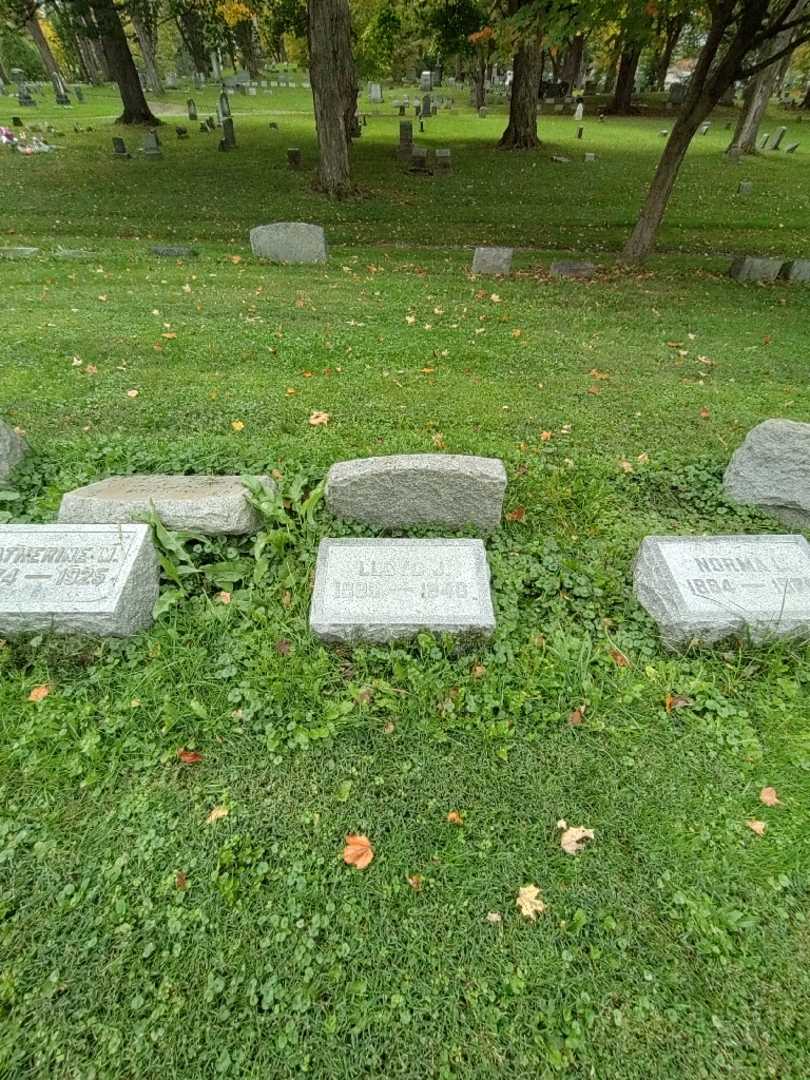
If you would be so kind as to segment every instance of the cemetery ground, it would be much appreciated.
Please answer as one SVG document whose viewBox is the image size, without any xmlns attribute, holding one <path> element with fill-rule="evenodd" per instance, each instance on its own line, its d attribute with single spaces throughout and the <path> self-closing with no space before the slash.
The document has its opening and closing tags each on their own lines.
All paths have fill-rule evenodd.
<svg viewBox="0 0 810 1080">
<path fill-rule="evenodd" d="M 782 532 L 778 522 L 725 501 L 721 473 L 748 429 L 769 416 L 807 420 L 810 287 L 736 285 L 723 275 L 734 253 L 809 255 L 807 154 L 763 156 L 738 167 L 722 159 L 722 122 L 694 142 L 655 258 L 640 269 L 613 265 L 660 151 L 661 117 L 586 122 L 586 141 L 577 144 L 573 117 L 542 117 L 543 151 L 511 157 L 491 149 L 504 115 L 440 114 L 420 140 L 453 149 L 455 175 L 422 179 L 402 173 L 393 154 L 399 118 L 372 115 L 354 154 L 361 199 L 331 207 L 310 190 L 310 174 L 286 169 L 287 145 L 315 161 L 306 91 L 276 91 L 272 96 L 232 100 L 238 149 L 224 155 L 180 115 L 187 94 L 168 95 L 191 138 L 177 142 L 166 114 L 163 161 L 111 160 L 113 97 L 100 93 L 57 120 L 63 149 L 31 159 L 0 156 L 2 246 L 37 245 L 41 257 L 0 263 L 0 400 L 5 420 L 24 428 L 33 450 L 0 504 L 9 521 L 53 521 L 63 492 L 114 472 L 276 472 L 285 503 L 264 503 L 268 522 L 258 538 L 201 540 L 164 533 L 163 611 L 153 629 L 129 641 L 9 640 L 0 650 L 0 993 L 4 1076 L 389 1076 L 804 1077 L 809 1074 L 807 945 L 810 657 L 806 645 L 726 646 L 669 655 L 631 595 L 631 560 L 648 533 Z M 336 459 L 437 449 L 502 457 L 508 470 L 507 520 L 487 543 L 499 626 L 493 641 L 467 652 L 428 636 L 406 646 L 323 649 L 307 631 L 311 578 L 319 538 L 370 533 L 329 519 L 316 486 Z M 329 266 L 280 268 L 255 261 L 246 240 L 250 226 L 284 218 L 323 223 L 332 244 Z M 472 245 L 516 244 L 515 275 L 507 280 L 469 277 Z M 604 267 L 591 283 L 550 279 L 552 258 L 573 252 Z M 368 835 L 376 858 L 362 871 L 340 858 L 349 833 Z M 594 830 L 594 839 L 576 856 L 561 849 L 558 820 Z M 199 259 L 157 259 L 148 251 L 153 243 L 193 242 Z M 536 884 L 546 909 L 532 922 L 515 906 L 519 889 Z M 94 253 L 83 260 L 54 257 L 58 246 Z M 196 96 L 201 117 L 214 110 L 212 90 Z M 754 195 L 735 195 L 741 177 L 754 180 Z"/>
</svg>

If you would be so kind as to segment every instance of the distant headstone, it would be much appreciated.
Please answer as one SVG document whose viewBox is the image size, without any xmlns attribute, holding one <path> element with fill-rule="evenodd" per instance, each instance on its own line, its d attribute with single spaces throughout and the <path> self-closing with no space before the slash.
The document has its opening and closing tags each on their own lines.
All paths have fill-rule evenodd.
<svg viewBox="0 0 810 1080">
<path fill-rule="evenodd" d="M 792 283 L 806 283 L 810 282 L 810 260 L 789 260 L 784 263 L 780 272 L 779 277 Z"/>
<path fill-rule="evenodd" d="M 373 104 L 382 104 L 384 99 L 383 98 L 382 86 L 377 83 L 369 83 L 368 92 L 369 102 Z"/>
<path fill-rule="evenodd" d="M 198 121 L 198 116 L 196 104 L 194 99 L 189 98 L 187 102 L 187 106 L 188 116 L 189 121 Z"/>
<path fill-rule="evenodd" d="M 323 539 L 319 547 L 309 625 L 314 635 L 325 642 L 387 642 L 410 638 L 421 632 L 467 636 L 489 636 L 496 627 L 491 594 L 489 569 L 482 541 L 467 539 L 424 540 L 402 539 Z"/>
<path fill-rule="evenodd" d="M 223 135 L 222 141 L 226 150 L 236 149 L 236 143 L 234 126 L 234 122 L 231 116 L 228 116 L 223 119 L 222 129 Z"/>
<path fill-rule="evenodd" d="M 218 101 L 220 117 L 224 120 L 227 117 L 231 117 L 231 112 L 228 94 L 224 90 L 220 93 Z"/>
<path fill-rule="evenodd" d="M 594 153 L 586 152 L 584 156 L 585 162 L 593 162 L 597 160 L 597 155 Z"/>
<path fill-rule="evenodd" d="M 440 148 L 435 150 L 434 161 L 434 172 L 437 174 L 448 175 L 452 173 L 452 157 L 450 148 Z"/>
<path fill-rule="evenodd" d="M 761 510 L 771 514 L 784 524 L 803 529 L 810 527 L 810 424 L 781 419 L 770 419 L 753 428 L 733 455 L 724 477 L 724 489 L 729 498 L 738 503 L 755 506 Z"/>
<path fill-rule="evenodd" d="M 591 278 L 596 271 L 596 266 L 592 263 L 587 261 L 567 260 L 560 260 L 552 263 L 550 269 L 551 275 L 555 277 L 567 277 L 581 279 Z"/>
<path fill-rule="evenodd" d="M 479 118 L 487 118 L 488 114 L 488 110 L 486 106 L 480 106 L 478 110 L 478 114 Z"/>
<path fill-rule="evenodd" d="M 711 122 L 706 120 L 700 127 L 700 134 L 705 136 L 708 132 L 711 126 Z"/>
<path fill-rule="evenodd" d="M 790 154 L 795 153 L 799 146 L 799 142 L 794 142 L 788 145 L 787 145 L 785 149 L 785 153 Z"/>
<path fill-rule="evenodd" d="M 154 131 L 150 130 L 144 135 L 143 146 L 143 151 L 146 157 L 161 158 L 162 154 L 158 137 Z"/>
<path fill-rule="evenodd" d="M 27 446 L 23 438 L 19 435 L 8 425 L 0 420 L 0 483 L 5 481 L 24 457 L 27 451 Z"/>
<path fill-rule="evenodd" d="M 74 92 L 76 99 L 79 104 L 83 104 L 85 100 L 83 90 L 81 86 L 74 86 Z"/>
<path fill-rule="evenodd" d="M 760 145 L 760 149 L 764 150 L 767 146 L 770 138 L 770 133 L 764 133 L 761 138 Z"/>
<path fill-rule="evenodd" d="M 51 632 L 126 637 L 150 626 L 159 590 L 159 563 L 148 525 L 0 525 L 0 633 L 9 634 L 28 632 Z"/>
<path fill-rule="evenodd" d="M 130 159 L 131 155 L 127 149 L 124 139 L 120 137 L 114 137 L 112 138 L 114 156 L 120 158 Z"/>
<path fill-rule="evenodd" d="M 428 173 L 428 152 L 426 147 L 415 144 L 412 144 L 410 158 L 410 171 L 416 173 Z"/>
<path fill-rule="evenodd" d="M 774 150 L 778 150 L 787 131 L 786 127 L 782 126 L 776 131 L 770 144 L 770 149 Z"/>
<path fill-rule="evenodd" d="M 301 168 L 303 163 L 301 148 L 294 147 L 287 150 L 287 160 L 289 169 L 297 170 Z"/>
<path fill-rule="evenodd" d="M 13 259 L 20 259 L 32 257 L 40 253 L 40 249 L 36 247 L 17 246 L 15 247 L 0 248 L 0 258 Z"/>
<path fill-rule="evenodd" d="M 487 275 L 510 275 L 512 266 L 513 247 L 490 247 L 482 246 L 475 249 L 472 266 L 472 273 Z"/>
<path fill-rule="evenodd" d="M 687 85 L 684 83 L 672 83 L 669 88 L 669 101 L 673 104 L 678 105 L 682 104 L 685 99 L 687 91 Z"/>
<path fill-rule="evenodd" d="M 737 193 L 741 195 L 750 195 L 753 191 L 753 182 L 749 180 L 742 180 L 738 186 Z"/>
<path fill-rule="evenodd" d="M 246 490 L 240 476 L 180 475 L 136 475 L 132 476 L 114 476 L 67 493 L 62 500 L 58 517 L 61 523 L 124 523 L 137 522 L 153 511 L 167 529 L 198 532 L 207 535 L 243 535 L 256 532 L 261 524 L 261 516 L 248 500 Z M 267 476 L 253 477 L 270 493 L 275 487 L 273 481 Z"/>
<path fill-rule="evenodd" d="M 430 71 L 422 71 L 420 77 L 420 90 L 424 92 L 432 90 L 432 76 Z"/>
<path fill-rule="evenodd" d="M 151 249 L 151 254 L 159 257 L 178 258 L 191 258 L 199 256 L 198 250 L 189 245 L 179 244 L 172 244 L 170 245 L 154 245 Z"/>
<path fill-rule="evenodd" d="M 577 129 L 577 133 L 576 138 L 579 140 L 581 140 L 583 136 L 584 131 L 584 127 L 580 125 Z"/>
<path fill-rule="evenodd" d="M 637 599 L 657 623 L 665 646 L 675 648 L 696 640 L 708 645 L 731 636 L 749 637 L 757 642 L 786 637 L 810 635 L 810 544 L 800 535 L 735 535 L 706 537 L 650 536 L 643 541 L 634 565 L 634 589 Z"/>
<path fill-rule="evenodd" d="M 503 463 L 497 459 L 462 455 L 414 454 L 351 460 L 334 464 L 327 475 L 326 500 L 331 512 L 341 519 L 360 521 L 373 527 L 394 529 L 425 525 L 435 525 L 458 530 L 472 524 L 485 532 L 499 527 L 507 479 Z"/>
<path fill-rule="evenodd" d="M 729 270 L 729 276 L 738 282 L 772 282 L 776 280 L 782 267 L 784 260 L 780 259 L 748 256 L 744 256 L 734 259 Z"/>
<path fill-rule="evenodd" d="M 554 109 L 555 113 L 563 114 L 564 109 L 564 103 L 556 103 Z"/>
<path fill-rule="evenodd" d="M 424 117 L 431 115 L 432 104 L 430 95 L 428 94 L 423 97 L 421 105 L 421 116 Z"/>
<path fill-rule="evenodd" d="M 250 231 L 250 241 L 253 254 L 259 257 L 282 263 L 323 263 L 327 261 L 328 253 L 324 229 L 317 225 L 295 222 L 279 222 L 271 224 L 259 226 Z"/>
</svg>

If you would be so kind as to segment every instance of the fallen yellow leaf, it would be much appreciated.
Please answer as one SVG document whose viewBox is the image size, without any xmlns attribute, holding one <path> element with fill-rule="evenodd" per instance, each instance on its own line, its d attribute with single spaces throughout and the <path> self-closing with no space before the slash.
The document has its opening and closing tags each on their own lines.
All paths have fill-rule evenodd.
<svg viewBox="0 0 810 1080">
<path fill-rule="evenodd" d="M 359 834 L 348 834 L 346 840 L 343 855 L 344 862 L 348 865 L 354 866 L 359 870 L 365 869 L 374 858 L 374 851 L 367 836 Z"/>
<path fill-rule="evenodd" d="M 447 821 L 450 823 L 459 825 L 463 824 L 463 819 L 460 813 L 455 810 L 451 810 L 447 815 Z"/>
<path fill-rule="evenodd" d="M 760 792 L 760 801 L 767 806 L 773 806 L 780 805 L 781 801 L 778 797 L 776 790 L 772 787 L 764 787 Z"/>
<path fill-rule="evenodd" d="M 37 703 L 42 701 L 50 692 L 50 686 L 46 684 L 35 687 L 32 689 L 28 697 L 29 701 Z"/>
<path fill-rule="evenodd" d="M 319 426 L 326 425 L 329 421 L 331 415 L 326 412 L 315 410 L 310 416 L 308 421 L 310 426 Z"/>
<path fill-rule="evenodd" d="M 755 819 L 750 819 L 746 821 L 746 826 L 750 829 L 757 835 L 761 837 L 764 836 L 766 829 L 766 823 Z"/>
<path fill-rule="evenodd" d="M 244 422 L 240 420 L 235 420 L 231 422 L 231 426 L 234 431 L 239 432 L 243 430 L 245 426 Z"/>
<path fill-rule="evenodd" d="M 561 847 L 567 854 L 575 855 L 581 852 L 584 848 L 588 840 L 594 839 L 594 831 L 584 827 L 568 827 L 564 820 L 557 821 L 557 828 L 563 831 L 560 840 Z"/>
<path fill-rule="evenodd" d="M 522 887 L 519 891 L 515 902 L 521 914 L 526 918 L 534 922 L 538 914 L 542 914 L 546 909 L 545 905 L 540 897 L 540 890 L 536 885 L 530 884 Z"/>
<path fill-rule="evenodd" d="M 229 812 L 228 808 L 222 805 L 217 805 L 212 809 L 207 817 L 206 822 L 208 824 L 212 824 L 228 816 Z"/>
<path fill-rule="evenodd" d="M 214 598 L 216 601 L 224 605 L 227 605 L 231 603 L 231 593 L 223 590 L 217 593 Z"/>
</svg>

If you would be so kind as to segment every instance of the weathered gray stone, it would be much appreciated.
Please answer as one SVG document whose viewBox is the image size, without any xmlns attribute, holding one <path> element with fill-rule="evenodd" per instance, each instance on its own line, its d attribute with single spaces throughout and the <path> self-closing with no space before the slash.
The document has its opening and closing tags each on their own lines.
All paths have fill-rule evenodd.
<svg viewBox="0 0 810 1080">
<path fill-rule="evenodd" d="M 552 276 L 559 277 L 567 277 L 583 279 L 592 277 L 596 270 L 596 266 L 592 263 L 587 261 L 567 260 L 560 260 L 552 263 L 550 270 Z"/>
<path fill-rule="evenodd" d="M 495 630 L 495 619 L 490 588 L 490 575 L 484 547 L 480 540 L 446 540 L 322 539 L 319 549 L 310 618 L 311 631 L 326 642 L 387 642 L 412 637 L 421 631 L 467 636 L 487 636 Z"/>
<path fill-rule="evenodd" d="M 248 501 L 246 490 L 239 476 L 179 475 L 156 475 L 115 476 L 67 493 L 62 500 L 58 517 L 62 523 L 118 523 L 142 521 L 145 515 L 154 511 L 166 527 L 172 530 L 186 530 L 211 535 L 242 535 L 256 532 L 262 523 L 259 513 Z M 269 492 L 276 487 L 269 476 L 254 477 Z"/>
<path fill-rule="evenodd" d="M 474 255 L 472 269 L 473 273 L 488 275 L 507 275 L 511 273 L 513 253 L 513 248 L 507 247 L 476 247 Z"/>
<path fill-rule="evenodd" d="M 801 528 L 810 528 L 810 424 L 781 419 L 772 419 L 759 424 L 749 432 L 741 446 L 734 453 L 724 476 L 724 489 L 729 498 L 742 504 L 755 506 L 771 514 L 785 524 Z"/>
<path fill-rule="evenodd" d="M 783 264 L 779 277 L 793 283 L 805 283 L 810 282 L 810 260 L 789 260 Z"/>
<path fill-rule="evenodd" d="M 148 525 L 0 525 L 0 633 L 39 631 L 127 637 L 151 625 L 159 587 L 159 563 Z"/>
<path fill-rule="evenodd" d="M 777 129 L 771 141 L 770 149 L 774 150 L 778 150 L 785 135 L 787 130 L 784 126 Z"/>
<path fill-rule="evenodd" d="M 24 440 L 12 428 L 0 420 L 0 482 L 5 481 L 26 454 L 27 446 Z"/>
<path fill-rule="evenodd" d="M 361 521 L 374 527 L 398 529 L 421 525 L 436 525 L 458 530 L 472 524 L 485 532 L 499 527 L 507 479 L 503 463 L 498 459 L 463 455 L 417 454 L 358 459 L 336 463 L 329 470 L 326 487 L 326 501 L 331 512 L 342 519 Z"/>
<path fill-rule="evenodd" d="M 753 191 L 753 182 L 748 180 L 742 180 L 738 186 L 737 193 L 741 195 L 750 195 Z"/>
<path fill-rule="evenodd" d="M 154 245 L 151 249 L 151 254 L 159 257 L 180 258 L 192 258 L 198 256 L 198 250 L 189 245 L 180 244 L 176 245 Z"/>
<path fill-rule="evenodd" d="M 273 224 L 258 226 L 250 231 L 250 243 L 254 255 L 277 262 L 288 263 L 323 263 L 327 261 L 327 244 L 323 228 L 317 225 L 295 222 L 279 222 Z"/>
<path fill-rule="evenodd" d="M 634 589 L 637 599 L 657 623 L 665 646 L 673 648 L 695 640 L 708 645 L 734 635 L 751 637 L 755 642 L 790 636 L 810 636 L 810 546 L 802 535 L 734 535 L 705 537 L 650 536 L 643 541 L 634 566 Z"/>
<path fill-rule="evenodd" d="M 32 257 L 40 253 L 40 248 L 19 246 L 15 247 L 0 248 L 0 258 L 13 259 L 20 259 Z"/>
<path fill-rule="evenodd" d="M 734 259 L 729 270 L 729 276 L 738 282 L 772 282 L 777 279 L 783 264 L 784 259 L 745 256 Z"/>
</svg>

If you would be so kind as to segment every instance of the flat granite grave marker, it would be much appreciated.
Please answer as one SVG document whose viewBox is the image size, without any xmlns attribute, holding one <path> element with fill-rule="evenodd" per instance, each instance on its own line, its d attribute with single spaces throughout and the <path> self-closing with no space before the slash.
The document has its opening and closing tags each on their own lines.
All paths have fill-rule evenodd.
<svg viewBox="0 0 810 1080">
<path fill-rule="evenodd" d="M 27 452 L 27 446 L 23 438 L 19 435 L 8 425 L 0 420 L 0 482 L 4 481 L 22 460 Z"/>
<path fill-rule="evenodd" d="M 309 625 L 314 635 L 326 642 L 387 642 L 409 638 L 423 631 L 468 636 L 489 636 L 496 627 L 490 587 L 490 575 L 484 546 L 480 540 L 462 539 L 419 540 L 405 539 L 351 539 L 323 539 L 319 548 Z"/>
<path fill-rule="evenodd" d="M 17 247 L 0 248 L 0 258 L 13 259 L 20 259 L 33 257 L 40 253 L 40 249 L 35 247 L 19 246 Z"/>
<path fill-rule="evenodd" d="M 755 506 L 764 512 L 771 514 L 784 524 L 804 529 L 810 528 L 810 424 L 775 418 L 764 421 L 750 430 L 742 444 L 734 453 L 724 475 L 724 489 L 728 497 L 737 503 Z"/>
<path fill-rule="evenodd" d="M 261 524 L 261 515 L 247 500 L 247 492 L 239 476 L 177 475 L 154 475 L 115 476 L 68 492 L 62 499 L 58 516 L 60 523 L 121 523 L 138 522 L 153 510 L 168 529 L 187 530 L 210 535 L 246 535 L 257 531 Z M 270 493 L 275 487 L 273 481 L 267 476 L 252 477 Z"/>
<path fill-rule="evenodd" d="M 511 273 L 513 253 L 513 249 L 509 247 L 476 247 L 471 272 L 486 275 L 507 275 Z"/>
<path fill-rule="evenodd" d="M 552 263 L 550 269 L 551 275 L 555 277 L 564 277 L 580 279 L 586 279 L 592 277 L 596 270 L 596 266 L 592 262 L 575 260 L 559 260 Z"/>
<path fill-rule="evenodd" d="M 503 463 L 498 459 L 464 455 L 438 454 L 414 454 L 376 457 L 339 462 L 330 467 L 326 485 L 326 502 L 331 512 L 339 518 L 359 521 L 380 528 L 399 528 L 423 525 L 434 525 L 457 529 L 473 525 L 485 531 L 496 529 L 500 524 L 503 500 L 507 479 Z"/>
<path fill-rule="evenodd" d="M 151 247 L 151 254 L 159 257 L 176 258 L 193 258 L 198 256 L 198 250 L 189 245 L 179 244 L 158 244 Z"/>
<path fill-rule="evenodd" d="M 324 230 L 321 226 L 298 222 L 278 222 L 271 224 L 258 226 L 250 231 L 250 241 L 253 254 L 259 257 L 282 263 L 326 263 L 328 255 L 327 244 Z"/>
<path fill-rule="evenodd" d="M 7 634 L 40 631 L 126 637 L 148 627 L 153 623 L 153 608 L 159 592 L 159 563 L 148 525 L 0 525 L 0 632 Z"/>
<path fill-rule="evenodd" d="M 810 544 L 800 535 L 732 535 L 705 537 L 650 536 L 643 541 L 634 565 L 634 589 L 637 599 L 657 623 L 665 646 L 675 648 L 696 640 L 708 645 L 733 635 L 746 636 L 757 642 L 791 636 L 810 637 Z"/>
<path fill-rule="evenodd" d="M 772 282 L 776 280 L 781 270 L 784 260 L 764 257 L 742 256 L 734 260 L 729 269 L 729 276 L 736 281 L 741 283 L 750 282 Z"/>
</svg>

